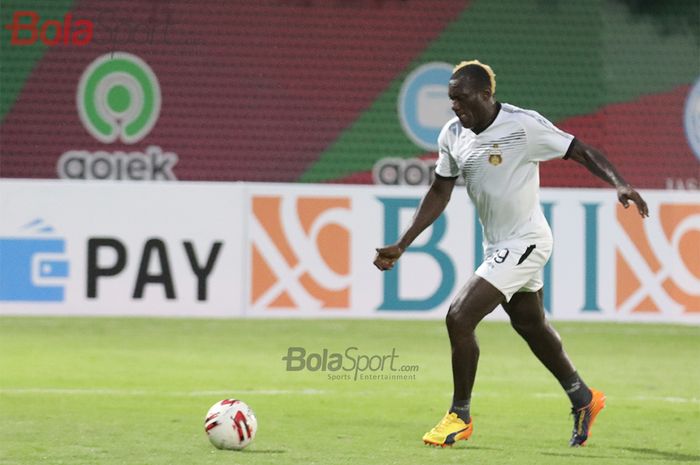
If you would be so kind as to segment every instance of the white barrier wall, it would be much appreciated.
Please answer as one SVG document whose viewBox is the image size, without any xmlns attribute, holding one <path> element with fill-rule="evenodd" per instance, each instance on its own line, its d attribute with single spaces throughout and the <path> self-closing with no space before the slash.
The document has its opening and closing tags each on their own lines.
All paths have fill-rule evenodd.
<svg viewBox="0 0 700 465">
<path fill-rule="evenodd" d="M 178 315 L 187 316 L 443 318 L 451 299 L 481 260 L 481 231 L 463 187 L 456 189 L 446 213 L 413 244 L 393 271 L 381 273 L 372 266 L 374 248 L 394 241 L 409 221 L 426 188 L 294 184 L 124 183 L 4 180 L 0 181 L 0 314 Z M 541 202 L 555 235 L 555 250 L 545 270 L 545 304 L 551 319 L 571 320 L 647 321 L 700 323 L 700 192 L 644 191 L 652 217 L 642 222 L 635 210 L 618 207 L 613 190 L 542 189 Z M 500 309 L 490 318 L 505 318 Z"/>
<path fill-rule="evenodd" d="M 51 181 L 4 181 L 0 182 L 0 312 L 18 314 L 164 315 L 211 316 L 228 316 L 239 310 L 243 267 L 241 258 L 243 203 L 242 187 L 235 185 L 209 184 L 129 184 L 105 182 L 88 183 Z"/>
</svg>

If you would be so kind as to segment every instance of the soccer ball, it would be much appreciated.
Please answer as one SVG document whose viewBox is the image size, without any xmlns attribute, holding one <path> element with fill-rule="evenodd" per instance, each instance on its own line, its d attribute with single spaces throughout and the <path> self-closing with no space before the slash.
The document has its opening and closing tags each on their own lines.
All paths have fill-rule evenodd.
<svg viewBox="0 0 700 465">
<path fill-rule="evenodd" d="M 240 450 L 244 448 L 252 442 L 257 432 L 257 419 L 252 409 L 242 401 L 234 399 L 225 399 L 218 402 L 211 407 L 207 413 L 205 419 L 205 431 L 211 443 L 218 449 L 235 450 Z"/>
</svg>

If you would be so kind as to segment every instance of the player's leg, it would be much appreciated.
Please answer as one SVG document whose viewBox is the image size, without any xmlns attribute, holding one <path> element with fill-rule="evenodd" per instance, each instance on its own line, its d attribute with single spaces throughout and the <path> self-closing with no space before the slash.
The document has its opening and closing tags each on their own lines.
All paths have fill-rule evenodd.
<svg viewBox="0 0 700 465">
<path fill-rule="evenodd" d="M 457 440 L 467 440 L 472 432 L 472 425 L 469 406 L 479 357 L 479 349 L 475 329 L 479 322 L 499 304 L 503 301 L 504 297 L 502 293 L 487 281 L 475 274 L 459 292 L 453 301 L 447 314 L 446 321 L 451 346 L 454 389 L 452 406 L 443 419 L 430 431 L 424 435 L 423 439 L 426 444 L 445 446 L 453 444 Z"/>
<path fill-rule="evenodd" d="M 527 343 L 534 354 L 557 379 L 562 382 L 573 375 L 576 370 L 563 348 L 560 336 L 545 318 L 543 306 L 543 290 L 533 292 L 516 292 L 509 302 L 503 304 L 503 308 L 509 316 L 511 324 L 516 331 Z M 583 405 L 587 404 L 590 399 L 584 399 Z"/>
<path fill-rule="evenodd" d="M 475 274 L 459 292 L 453 301 L 446 316 L 446 323 L 452 351 L 452 364 L 454 391 L 453 396 L 453 401 L 465 401 L 470 399 L 475 377 L 480 352 L 475 330 L 480 321 L 505 300 L 503 294 L 489 282 Z"/>
<path fill-rule="evenodd" d="M 560 336 L 545 318 L 542 300 L 544 291 L 540 290 L 535 292 L 516 292 L 509 302 L 502 305 L 509 316 L 513 327 L 525 340 L 534 354 L 557 379 L 565 390 L 572 403 L 572 411 L 574 415 L 574 429 L 570 443 L 573 446 L 583 445 L 589 436 L 589 430 L 597 414 L 605 406 L 605 397 L 601 392 L 588 388 L 578 374 L 563 347 Z"/>
</svg>

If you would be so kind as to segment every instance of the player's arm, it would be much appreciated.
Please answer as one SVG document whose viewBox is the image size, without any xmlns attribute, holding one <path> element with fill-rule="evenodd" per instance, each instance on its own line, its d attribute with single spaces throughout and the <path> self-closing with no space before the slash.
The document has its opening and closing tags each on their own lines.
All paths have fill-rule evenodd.
<svg viewBox="0 0 700 465">
<path fill-rule="evenodd" d="M 630 199 L 636 206 L 641 217 L 649 217 L 647 204 L 640 195 L 630 184 L 625 181 L 612 164 L 600 151 L 576 139 L 574 139 L 567 155 L 567 157 L 583 165 L 592 173 L 616 188 L 618 199 L 626 209 L 628 208 Z"/>
<path fill-rule="evenodd" d="M 374 260 L 374 264 L 378 269 L 383 271 L 391 269 L 407 247 L 428 227 L 437 219 L 444 210 L 448 204 L 457 178 L 448 178 L 437 175 L 430 188 L 424 197 L 409 227 L 403 234 L 397 243 L 376 249 L 377 253 Z"/>
</svg>

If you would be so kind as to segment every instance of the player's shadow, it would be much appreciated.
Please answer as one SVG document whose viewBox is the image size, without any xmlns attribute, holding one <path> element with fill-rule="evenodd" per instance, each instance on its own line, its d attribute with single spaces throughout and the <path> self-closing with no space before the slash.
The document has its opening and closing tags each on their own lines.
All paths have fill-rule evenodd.
<svg viewBox="0 0 700 465">
<path fill-rule="evenodd" d="M 649 456 L 656 456 L 651 460 L 667 460 L 687 462 L 700 462 L 700 455 L 695 455 L 676 452 L 647 448 L 642 448 L 622 447 L 619 449 L 635 453 L 645 454 L 645 458 L 649 459 Z"/>
<path fill-rule="evenodd" d="M 445 447 L 444 450 L 449 451 L 462 451 L 466 452 L 475 450 L 492 451 L 503 451 L 507 448 L 497 447 L 481 446 L 477 446 L 473 444 L 466 444 L 464 441 L 455 443 L 452 447 Z M 421 449 L 433 449 L 437 450 L 442 449 L 438 446 L 427 446 L 423 445 Z"/>
<path fill-rule="evenodd" d="M 591 455 L 587 454 L 583 455 L 579 455 L 571 453 L 542 452 L 541 455 L 551 456 L 558 457 L 562 457 L 574 459 L 578 458 L 591 459 L 612 459 L 617 458 L 617 456 L 609 455 Z"/>
<path fill-rule="evenodd" d="M 676 452 L 645 448 L 620 447 L 616 449 L 643 455 L 636 457 L 641 463 L 657 461 L 700 462 L 700 455 L 687 454 Z M 603 459 L 610 459 L 619 458 L 618 456 L 602 455 L 577 454 L 569 453 L 542 452 L 542 455 L 566 457 L 567 458 L 579 458 L 590 459 L 594 458 Z"/>
<path fill-rule="evenodd" d="M 243 451 L 246 454 L 282 454 L 287 452 L 286 450 L 272 449 L 251 449 Z"/>
</svg>

